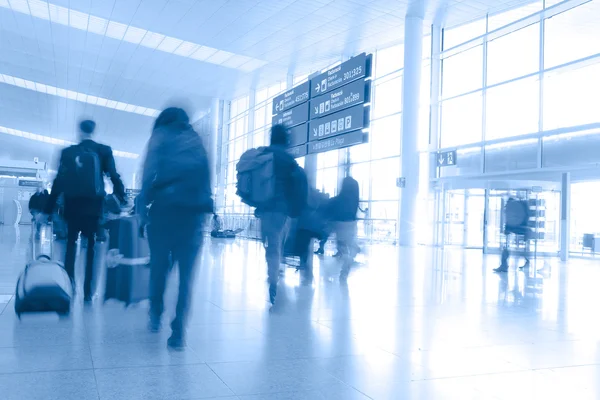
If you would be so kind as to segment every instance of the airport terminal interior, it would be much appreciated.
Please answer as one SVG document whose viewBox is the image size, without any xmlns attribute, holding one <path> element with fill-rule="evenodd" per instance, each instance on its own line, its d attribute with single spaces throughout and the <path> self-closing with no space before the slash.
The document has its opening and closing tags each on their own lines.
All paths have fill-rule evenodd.
<svg viewBox="0 0 600 400">
<path fill-rule="evenodd" d="M 600 399 L 600 321 L 596 321 L 600 279 L 600 15 L 599 0 L 0 0 L 0 400 L 167 400 L 550 399 Z M 178 297 L 179 263 L 170 270 L 161 332 L 149 330 L 149 291 L 132 304 L 107 297 L 112 272 L 153 269 L 151 242 L 147 258 L 123 256 L 110 239 L 96 236 L 92 301 L 83 301 L 86 238 L 79 238 L 74 291 L 68 316 L 50 312 L 17 314 L 20 280 L 35 273 L 36 255 L 48 255 L 53 266 L 65 261 L 65 223 L 58 217 L 38 226 L 29 207 L 31 197 L 44 189 L 52 192 L 63 148 L 79 143 L 80 120 L 89 119 L 97 123 L 93 139 L 110 146 L 130 204 L 141 193 L 148 143 L 164 108 L 183 107 L 206 150 L 217 228 L 207 213 L 195 270 L 185 346 L 176 349 L 166 346 Z M 288 151 L 305 171 L 309 188 L 336 199 L 347 176 L 358 182 L 359 200 L 355 223 L 356 251 L 349 251 L 336 226 L 320 253 L 318 238 L 310 241 L 307 260 L 287 251 L 281 256 L 276 300 L 271 299 L 261 215 L 241 199 L 237 165 L 248 150 L 270 145 L 272 127 L 283 125 L 288 132 Z M 288 219 L 285 249 L 299 219 Z M 104 186 L 109 198 L 115 187 L 107 177 Z M 131 218 L 124 209 L 116 220 Z"/>
</svg>

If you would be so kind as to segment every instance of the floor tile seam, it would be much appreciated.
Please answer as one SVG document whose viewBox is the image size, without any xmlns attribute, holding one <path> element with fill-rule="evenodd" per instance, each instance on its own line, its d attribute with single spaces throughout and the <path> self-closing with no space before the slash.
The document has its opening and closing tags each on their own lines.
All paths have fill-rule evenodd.
<svg viewBox="0 0 600 400">
<path fill-rule="evenodd" d="M 34 374 L 51 373 L 74 372 L 93 371 L 93 368 L 62 368 L 58 369 L 52 369 L 36 370 L 24 371 L 4 372 L 0 372 L 0 377 L 5 376 L 19 375 Z"/>
<path fill-rule="evenodd" d="M 527 372 L 547 370 L 551 370 L 551 368 L 541 368 L 537 369 L 526 368 L 522 369 L 519 369 L 507 371 L 503 371 L 482 373 L 477 373 L 464 375 L 450 376 L 444 376 L 431 378 L 415 379 L 411 379 L 411 382 L 427 381 L 444 380 L 477 377 L 500 375 L 511 374 Z M 421 367 L 428 368 L 423 366 Z"/>
<path fill-rule="evenodd" d="M 207 363 L 206 364 L 206 365 L 209 369 L 225 386 L 234 396 L 239 397 L 237 393 L 227 384 L 224 380 L 212 367 L 212 366 Z"/>
<path fill-rule="evenodd" d="M 367 395 L 358 389 L 346 382 L 335 376 L 323 368 L 319 366 L 314 366 L 320 371 L 334 380 L 339 384 L 345 387 L 356 391 L 360 393 L 370 399 L 374 399 Z M 261 391 L 249 393 L 240 394 L 231 389 L 235 396 L 244 396 L 267 395 L 287 393 L 294 393 L 294 391 L 268 392 Z M 231 362 L 226 362 L 224 363 L 207 363 L 208 367 L 223 381 L 217 372 L 212 368 L 211 364 L 228 364 Z M 318 391 L 322 390 L 322 386 L 314 390 Z M 308 360 L 306 359 L 289 359 L 292 360 Z M 243 362 L 237 362 L 240 363 L 245 363 Z M 230 386 L 226 385 L 228 388 Z M 307 389 L 303 391 L 308 391 Z"/>
<path fill-rule="evenodd" d="M 349 357 L 361 357 L 366 355 L 364 352 L 359 354 L 352 354 L 338 355 L 329 357 L 315 356 L 308 356 L 294 357 L 292 358 L 288 357 L 278 358 L 280 357 L 272 358 L 264 359 L 264 358 L 252 360 L 221 361 L 204 361 L 208 364 L 221 364 L 244 363 L 255 363 L 277 361 L 285 361 L 302 360 L 306 361 L 323 360 L 335 359 Z M 407 360 L 404 358 L 402 358 L 394 354 L 387 352 L 385 352 L 396 357 L 400 360 Z M 417 365 L 422 367 L 422 365 L 418 364 Z"/>
<path fill-rule="evenodd" d="M 209 300 L 206 300 L 207 303 L 212 305 L 217 308 L 223 312 L 227 312 L 228 311 L 224 309 L 218 305 L 213 302 Z"/>
<path fill-rule="evenodd" d="M 9 302 L 12 301 L 12 296 L 11 299 L 7 302 L 5 303 L 4 308 L 3 306 L 1 312 L 0 310 L 0 315 L 3 315 L 4 311 L 9 307 L 7 306 L 11 303 Z"/>
<path fill-rule="evenodd" d="M 89 333 L 86 325 L 84 320 L 83 322 L 85 337 L 86 341 L 90 359 L 92 366 L 92 371 L 94 379 L 94 383 L 98 400 L 101 400 L 100 393 L 98 384 L 98 380 L 96 374 L 96 369 L 94 363 L 94 357 L 93 357 L 91 344 L 89 340 Z"/>
<path fill-rule="evenodd" d="M 124 366 L 102 367 L 94 367 L 94 371 L 106 371 L 115 370 L 136 369 L 142 369 L 159 368 L 182 367 L 192 367 L 205 365 L 208 366 L 208 363 L 204 362 L 194 362 L 192 363 L 184 363 L 149 365 L 136 365 Z"/>
</svg>

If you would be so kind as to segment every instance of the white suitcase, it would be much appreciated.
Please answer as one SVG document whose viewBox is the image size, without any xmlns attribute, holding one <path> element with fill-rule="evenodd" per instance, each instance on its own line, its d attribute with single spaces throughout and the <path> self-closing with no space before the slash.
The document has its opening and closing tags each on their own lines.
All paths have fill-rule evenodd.
<svg viewBox="0 0 600 400">
<path fill-rule="evenodd" d="M 15 297 L 15 312 L 20 319 L 22 313 L 35 312 L 55 312 L 62 316 L 68 315 L 70 311 L 71 300 L 73 294 L 72 283 L 62 263 L 53 260 L 51 255 L 36 255 L 35 247 L 35 224 L 32 224 L 31 250 L 32 260 L 26 265 L 25 269 L 18 279 Z M 53 247 L 53 233 L 51 233 L 51 250 Z"/>
</svg>

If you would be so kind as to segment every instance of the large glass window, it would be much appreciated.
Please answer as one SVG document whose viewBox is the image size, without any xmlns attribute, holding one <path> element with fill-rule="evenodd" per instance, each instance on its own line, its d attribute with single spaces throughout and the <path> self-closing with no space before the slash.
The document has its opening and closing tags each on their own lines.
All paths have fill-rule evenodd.
<svg viewBox="0 0 600 400">
<path fill-rule="evenodd" d="M 482 92 L 478 92 L 442 102 L 441 131 L 441 147 L 448 147 L 478 142 L 482 140 Z"/>
<path fill-rule="evenodd" d="M 444 98 L 451 97 L 465 93 L 481 88 L 483 83 L 483 47 L 480 45 L 447 58 L 443 60 L 443 82 L 442 93 Z"/>
<path fill-rule="evenodd" d="M 385 79 L 384 82 L 377 83 L 374 90 L 374 108 L 371 114 L 374 119 L 400 112 L 402 109 L 402 75 L 399 74 L 392 79 Z"/>
<path fill-rule="evenodd" d="M 486 139 L 496 139 L 509 137 L 538 132 L 539 128 L 539 80 L 536 75 L 534 78 L 528 78 L 516 81 L 503 85 L 488 89 L 487 93 L 486 108 Z"/>
<path fill-rule="evenodd" d="M 491 32 L 499 28 L 524 18 L 542 10 L 543 6 L 543 1 L 534 1 L 524 6 L 511 9 L 488 17 L 488 31 Z"/>
<path fill-rule="evenodd" d="M 543 126 L 544 130 L 548 130 L 591 123 L 600 122 L 600 63 L 557 71 L 547 75 L 544 81 L 544 99 Z"/>
<path fill-rule="evenodd" d="M 400 175 L 400 158 L 396 157 L 371 162 L 371 175 L 376 178 L 371 181 L 371 194 L 373 200 L 398 200 L 398 189 L 396 185 L 396 180 Z"/>
<path fill-rule="evenodd" d="M 496 39 L 488 43 L 487 84 L 491 85 L 529 74 L 539 70 L 539 24 L 535 24 Z"/>
<path fill-rule="evenodd" d="M 403 68 L 404 46 L 401 44 L 384 49 L 378 50 L 376 54 L 375 67 L 375 77 L 382 77 L 386 75 L 399 70 Z"/>
<path fill-rule="evenodd" d="M 463 25 L 453 28 L 444 30 L 444 49 L 449 49 L 467 41 L 485 34 L 486 30 L 486 19 L 485 18 Z"/>
<path fill-rule="evenodd" d="M 377 159 L 400 155 L 401 137 L 401 125 L 402 121 L 400 113 L 398 114 L 375 121 L 372 123 L 371 132 L 372 158 Z"/>
<path fill-rule="evenodd" d="M 562 13 L 546 20 L 545 27 L 545 67 L 549 68 L 592 55 L 600 53 L 600 25 L 598 22 L 600 19 L 600 1 L 592 1 Z"/>
</svg>

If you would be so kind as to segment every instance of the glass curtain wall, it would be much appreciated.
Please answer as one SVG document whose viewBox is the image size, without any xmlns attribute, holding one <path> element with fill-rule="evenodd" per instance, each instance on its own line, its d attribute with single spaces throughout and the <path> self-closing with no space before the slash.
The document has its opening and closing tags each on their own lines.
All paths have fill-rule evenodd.
<svg viewBox="0 0 600 400">
<path fill-rule="evenodd" d="M 600 16 L 600 1 L 592 1 L 557 14 L 550 13 L 553 8 L 557 9 L 556 2 L 546 1 L 547 14 L 543 14 L 544 1 L 536 1 L 527 5 L 452 29 L 445 30 L 442 68 L 440 148 L 482 148 L 485 142 L 509 142 L 511 138 L 534 137 L 545 132 L 600 122 L 598 94 L 600 87 L 600 80 L 596 78 L 600 72 L 600 25 L 596 22 Z M 486 157 L 481 170 L 495 167 Z M 535 166 L 537 159 L 537 151 L 527 155 Z M 523 161 L 522 165 L 529 167 L 531 163 Z"/>
<path fill-rule="evenodd" d="M 268 134 L 271 124 L 272 98 L 286 88 L 286 82 L 280 82 L 250 94 L 231 101 L 229 109 L 229 115 L 224 122 L 225 128 L 221 142 L 221 160 L 219 173 L 224 177 L 222 181 L 223 189 L 223 207 L 218 212 L 226 214 L 250 214 L 250 209 L 242 203 L 236 193 L 236 165 L 242 155 L 248 148 L 262 146 L 268 143 Z M 254 98 L 250 98 L 251 94 Z"/>
<path fill-rule="evenodd" d="M 600 152 L 590 150 L 600 142 L 600 78 L 600 1 L 547 1 L 538 1 L 455 28 L 445 30 L 443 36 L 440 137 L 438 147 L 458 150 L 458 167 L 439 168 L 438 175 L 442 177 L 546 168 L 591 166 L 600 161 Z M 595 234 L 597 230 L 588 224 L 588 213 L 580 214 L 577 210 L 589 210 L 590 206 L 578 197 L 591 191 L 596 181 L 573 185 L 572 197 L 571 250 L 582 248 L 584 233 Z"/>
</svg>

